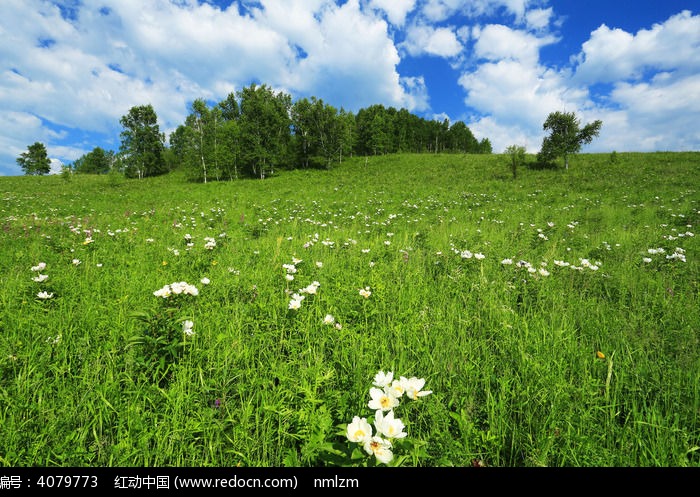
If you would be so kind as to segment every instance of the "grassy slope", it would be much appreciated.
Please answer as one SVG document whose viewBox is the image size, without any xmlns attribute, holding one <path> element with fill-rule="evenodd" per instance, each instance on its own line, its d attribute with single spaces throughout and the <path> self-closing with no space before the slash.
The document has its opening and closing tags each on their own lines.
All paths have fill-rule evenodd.
<svg viewBox="0 0 700 497">
<path fill-rule="evenodd" d="M 0 178 L 3 197 L 0 267 L 5 282 L 0 290 L 0 395 L 3 399 L 0 460 L 9 465 L 318 465 L 330 460 L 323 444 L 342 441 L 336 429 L 356 415 L 371 416 L 366 404 L 371 379 L 378 369 L 424 378 L 434 394 L 404 408 L 410 439 L 428 443 L 398 450 L 407 465 L 468 465 L 474 459 L 498 466 L 547 465 L 698 465 L 698 322 L 698 238 L 687 236 L 700 222 L 696 181 L 700 170 L 700 153 L 619 154 L 614 165 L 607 154 L 582 154 L 572 159 L 569 170 L 522 170 L 514 181 L 503 156 L 405 155 L 352 159 L 330 171 L 290 171 L 268 179 L 202 185 L 185 183 L 179 175 L 113 184 L 106 177 L 24 177 Z M 195 283 L 205 276 L 212 280 L 198 298 L 174 309 L 172 319 L 193 318 L 198 335 L 160 382 L 140 365 L 146 346 L 129 340 L 173 324 L 153 323 L 169 314 L 151 293 L 167 283 L 184 280 Z M 288 312 L 285 288 L 295 291 L 314 280 L 321 281 L 320 294 L 307 299 L 299 313 Z M 52 301 L 38 302 L 30 265 L 47 262 L 47 288 L 57 296 Z M 672 264 L 659 255 L 649 266 L 641 261 L 649 248 L 664 247 L 670 252 L 682 246 L 688 262 Z M 506 257 L 545 266 L 551 277 L 532 277 L 500 262 Z M 580 264 L 581 258 L 601 263 L 599 272 L 562 270 L 553 261 Z M 285 283 L 281 265 L 302 258 L 295 281 Z M 344 324 L 340 331 L 319 324 L 329 312 Z M 207 235 L 219 240 L 215 252 L 201 248 Z M 466 251 L 487 255 L 481 263 L 458 255 Z M 189 252 L 183 242 L 184 232 L 193 234 L 195 245 Z M 370 285 L 373 297 L 364 301 L 356 290 Z M 147 321 L 132 318 L 133 311 L 143 312 Z M 61 334 L 59 344 L 46 343 Z"/>
</svg>

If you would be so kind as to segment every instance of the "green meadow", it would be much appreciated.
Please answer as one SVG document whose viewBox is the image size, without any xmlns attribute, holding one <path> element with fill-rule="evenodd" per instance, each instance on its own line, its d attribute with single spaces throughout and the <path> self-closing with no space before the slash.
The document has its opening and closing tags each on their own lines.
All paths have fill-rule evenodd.
<svg viewBox="0 0 700 497">
<path fill-rule="evenodd" d="M 519 169 L 515 179 L 504 155 L 416 154 L 350 158 L 328 170 L 277 171 L 266 179 L 192 183 L 180 172 L 139 180 L 110 175 L 0 177 L 0 465 L 10 467 L 47 466 L 318 467 L 322 466 L 503 467 L 700 467 L 700 191 L 700 153 L 658 153 L 576 154 L 566 169 Z M 365 445 L 359 438 L 369 429 L 378 438 Z"/>
</svg>

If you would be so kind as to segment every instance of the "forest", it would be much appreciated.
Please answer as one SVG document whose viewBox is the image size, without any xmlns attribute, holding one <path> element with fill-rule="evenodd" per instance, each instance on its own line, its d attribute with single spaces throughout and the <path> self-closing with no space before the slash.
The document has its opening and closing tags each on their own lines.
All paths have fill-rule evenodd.
<svg viewBox="0 0 700 497">
<path fill-rule="evenodd" d="M 395 153 L 492 153 L 492 147 L 488 137 L 478 140 L 463 121 L 454 122 L 424 119 L 406 110 L 377 104 L 361 109 L 355 113 L 337 108 L 317 97 L 293 99 L 288 93 L 274 90 L 266 84 L 251 84 L 217 102 L 209 102 L 202 98 L 192 101 L 189 115 L 167 138 L 160 130 L 156 110 L 149 104 L 132 107 L 119 121 L 122 126 L 119 151 L 110 151 L 97 147 L 68 166 L 71 172 L 95 174 L 118 172 L 129 178 L 140 178 L 164 174 L 175 169 L 185 170 L 189 181 L 203 182 L 244 178 L 264 178 L 279 170 L 315 168 L 329 169 L 352 155 L 368 156 Z"/>
</svg>

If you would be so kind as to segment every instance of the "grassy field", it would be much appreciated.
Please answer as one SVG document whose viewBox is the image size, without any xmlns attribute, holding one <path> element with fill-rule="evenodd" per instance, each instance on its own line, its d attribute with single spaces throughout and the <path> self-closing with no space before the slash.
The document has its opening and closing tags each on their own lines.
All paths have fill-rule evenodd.
<svg viewBox="0 0 700 497">
<path fill-rule="evenodd" d="M 243 467 L 394 466 L 587 467 L 700 466 L 700 233 L 700 153 L 578 154 L 567 170 L 520 169 L 515 180 L 503 155 L 399 155 L 351 159 L 329 171 L 283 171 L 267 179 L 191 185 L 178 175 L 130 181 L 107 176 L 0 177 L 0 466 L 124 466 Z M 365 447 L 356 430 L 378 429 L 381 437 Z M 392 408 L 376 415 L 379 401 Z"/>
</svg>

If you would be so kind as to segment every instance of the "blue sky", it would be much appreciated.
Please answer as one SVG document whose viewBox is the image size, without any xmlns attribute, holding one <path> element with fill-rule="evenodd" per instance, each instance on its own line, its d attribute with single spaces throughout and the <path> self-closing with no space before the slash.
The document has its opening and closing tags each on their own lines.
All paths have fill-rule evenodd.
<svg viewBox="0 0 700 497">
<path fill-rule="evenodd" d="M 0 175 L 22 175 L 15 159 L 37 140 L 46 145 L 55 170 L 97 147 L 118 151 L 121 118 L 134 105 L 152 104 L 166 136 L 184 121 L 195 98 L 217 101 L 255 81 L 297 98 L 315 96 L 332 105 L 355 112 L 374 103 L 406 109 L 424 118 L 465 122 L 478 139 L 488 138 L 497 154 L 513 143 L 525 146 L 530 153 L 539 150 L 543 137 L 542 124 L 551 111 L 575 112 L 583 123 L 602 119 L 601 135 L 582 150 L 587 152 L 681 150 L 700 150 L 700 0 L 351 0 L 209 0 L 3 0 L 0 21 Z"/>
</svg>

